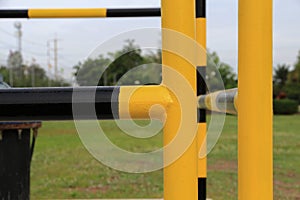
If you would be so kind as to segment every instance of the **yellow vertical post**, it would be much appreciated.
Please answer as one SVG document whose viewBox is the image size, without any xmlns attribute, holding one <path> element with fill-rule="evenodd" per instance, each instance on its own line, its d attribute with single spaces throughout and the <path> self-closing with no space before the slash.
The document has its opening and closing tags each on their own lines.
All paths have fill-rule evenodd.
<svg viewBox="0 0 300 200">
<path fill-rule="evenodd" d="M 191 143 L 191 144 L 175 162 L 164 168 L 164 200 L 197 200 L 197 146 L 195 138 Z M 162 38 L 162 42 L 163 50 L 162 54 L 163 64 L 163 85 L 169 88 L 180 87 L 181 84 L 177 78 L 172 75 L 172 71 L 180 75 L 190 86 L 194 94 L 193 94 L 196 98 L 196 71 L 195 67 L 181 56 L 163 49 L 170 47 L 178 49 L 185 45 L 180 43 L 172 34 L 167 34 L 163 29 Z M 162 0 L 162 28 L 178 32 L 192 39 L 192 41 L 195 40 L 195 0 Z M 186 121 L 195 127 L 197 126 L 197 103 L 189 98 L 184 98 L 178 102 L 175 97 L 172 105 L 170 105 L 167 111 L 167 117 L 164 129 L 164 145 L 168 144 L 175 138 L 180 126 L 187 126 L 183 133 L 188 137 L 184 138 L 187 140 L 191 134 L 192 128 L 189 128 L 190 125 L 182 124 L 181 114 L 188 109 L 195 112 L 190 112 Z M 180 147 L 175 147 L 175 148 L 164 151 L 164 162 L 167 163 L 170 158 Z M 194 53 L 192 44 L 189 48 L 185 48 L 192 53 Z M 184 91 L 182 94 L 175 94 L 184 96 Z M 179 141 L 179 146 L 181 145 Z"/>
<path fill-rule="evenodd" d="M 199 46 L 205 51 L 206 49 L 206 0 L 196 0 L 196 40 Z M 206 72 L 206 67 L 207 63 L 206 56 L 196 55 L 197 73 L 197 96 L 204 95 L 206 94 L 206 84 L 205 80 Z M 198 200 L 206 200 L 206 189 L 207 167 L 207 161 L 206 157 L 202 158 L 198 158 Z M 206 109 L 199 109 L 198 124 L 197 142 L 198 148 L 198 152 L 200 152 L 200 148 L 204 145 L 206 146 L 206 140 L 205 142 L 206 134 Z"/>
<path fill-rule="evenodd" d="M 273 199 L 273 179 L 272 140 L 272 0 L 239 0 L 239 53 L 238 86 L 239 90 L 238 96 L 239 100 L 238 105 L 238 182 L 238 199 L 243 200 L 247 200 L 260 199 L 269 200 Z"/>
</svg>

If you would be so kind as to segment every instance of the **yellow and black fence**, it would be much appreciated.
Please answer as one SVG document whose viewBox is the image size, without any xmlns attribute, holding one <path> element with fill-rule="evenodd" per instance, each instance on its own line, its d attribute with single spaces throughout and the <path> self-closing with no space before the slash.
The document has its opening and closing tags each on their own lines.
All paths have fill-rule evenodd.
<svg viewBox="0 0 300 200">
<path fill-rule="evenodd" d="M 57 18 L 95 18 L 118 17 L 157 17 L 161 16 L 160 8 L 134 8 L 120 9 L 98 8 L 89 8 L 81 9 L 83 8 L 63 9 L 39 9 L 35 8 L 33 9 L 26 9 L 12 10 L 14 9 L 6 10 L 0 10 L 0 18 Z"/>
<path fill-rule="evenodd" d="M 4 121 L 27 120 L 73 120 L 73 106 L 82 106 L 94 104 L 96 115 L 92 116 L 83 109 L 75 119 L 142 119 L 149 118 L 149 111 L 153 105 L 162 105 L 165 109 L 165 113 L 160 109 L 153 111 L 156 118 L 166 117 L 164 127 L 164 146 L 168 145 L 178 135 L 185 136 L 177 142 L 177 146 L 164 150 L 164 163 L 170 163 L 164 167 L 164 200 L 206 200 L 206 179 L 207 175 L 206 158 L 199 159 L 199 153 L 200 147 L 206 144 L 206 119 L 205 108 L 221 112 L 238 113 L 239 132 L 238 151 L 238 199 L 243 200 L 263 199 L 268 200 L 273 200 L 272 165 L 272 0 L 239 0 L 239 99 L 237 104 L 237 90 L 232 90 L 207 94 L 205 81 L 207 60 L 205 56 L 196 55 L 194 43 L 182 44 L 178 38 L 163 31 L 162 36 L 162 84 L 157 86 L 133 86 L 109 87 L 22 89 L 0 89 L 0 120 Z M 206 0 L 161 0 L 161 8 L 131 9 L 108 9 L 102 8 L 80 9 L 38 9 L 16 10 L 0 10 L 0 18 L 84 18 L 127 17 L 162 17 L 162 29 L 182 34 L 206 49 Z M 176 53 L 178 49 L 187 54 L 196 56 L 196 63 L 190 62 Z M 185 151 L 175 160 L 169 159 L 178 153 L 178 147 L 186 146 Z M 7 173 L 10 169 L 7 163 L 1 162 L 0 167 L 7 170 L 0 173 Z M 188 93 L 184 84 L 192 89 L 192 94 Z M 196 138 L 193 137 L 193 130 L 197 130 Z M 190 144 L 185 137 L 192 137 Z M 13 159 L 21 159 L 22 155 Z M 22 193 L 22 189 L 14 193 Z M 7 181 L 0 177 L 1 182 Z M 178 90 L 175 95 L 172 90 Z M 176 76 L 173 71 L 181 76 Z"/>
<path fill-rule="evenodd" d="M 196 8 L 195 14 L 196 16 L 196 40 L 199 46 L 202 47 L 205 52 L 206 50 L 206 0 L 195 0 Z M 206 189 L 207 167 L 207 162 L 206 157 L 198 159 L 198 200 L 206 200 Z M 206 74 L 206 67 L 207 63 L 206 56 L 203 57 L 197 56 L 197 96 L 206 94 L 206 84 L 205 80 Z M 197 143 L 198 152 L 203 144 L 206 145 L 206 131 L 207 127 L 206 122 L 206 108 L 199 108 L 198 112 L 198 124 Z"/>
</svg>

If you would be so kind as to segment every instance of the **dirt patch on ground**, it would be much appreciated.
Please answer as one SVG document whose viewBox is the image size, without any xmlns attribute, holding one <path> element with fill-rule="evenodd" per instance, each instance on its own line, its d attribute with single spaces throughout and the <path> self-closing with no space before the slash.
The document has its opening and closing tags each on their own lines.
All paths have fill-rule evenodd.
<svg viewBox="0 0 300 200">
<path fill-rule="evenodd" d="M 288 199 L 299 200 L 300 200 L 300 193 L 299 189 L 300 181 L 295 183 L 289 183 L 278 180 L 274 180 L 274 191 L 280 191 L 280 193 L 284 194 L 285 197 L 288 197 Z"/>
<path fill-rule="evenodd" d="M 237 172 L 237 161 L 220 160 L 215 163 L 211 164 L 208 165 L 208 170 L 217 171 L 233 172 L 233 171 Z"/>
<path fill-rule="evenodd" d="M 100 184 L 96 186 L 93 186 L 85 188 L 77 187 L 69 188 L 66 190 L 71 191 L 76 191 L 85 193 L 98 194 L 98 193 L 105 194 L 110 188 L 110 186 L 106 185 L 102 185 Z"/>
<path fill-rule="evenodd" d="M 274 196 L 284 197 L 284 199 L 300 200 L 300 175 L 293 171 L 287 171 L 283 174 L 286 178 L 292 180 L 290 181 L 285 181 L 279 180 L 274 177 L 274 192 L 277 194 Z M 237 167 L 238 169 L 237 161 L 220 160 L 216 162 L 208 165 L 208 170 L 212 171 L 229 172 L 233 172 L 237 173 Z"/>
</svg>

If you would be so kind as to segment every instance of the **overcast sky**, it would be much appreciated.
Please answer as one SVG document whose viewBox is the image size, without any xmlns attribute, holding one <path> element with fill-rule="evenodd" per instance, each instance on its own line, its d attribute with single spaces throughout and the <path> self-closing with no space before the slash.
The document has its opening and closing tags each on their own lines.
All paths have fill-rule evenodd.
<svg viewBox="0 0 300 200">
<path fill-rule="evenodd" d="M 23 37 L 22 50 L 25 62 L 30 63 L 33 58 L 47 70 L 47 50 L 46 46 L 47 40 L 53 39 L 56 34 L 59 41 L 59 67 L 64 69 L 64 75 L 70 79 L 73 67 L 78 61 L 83 60 L 101 43 L 122 32 L 134 29 L 148 27 L 153 27 L 160 28 L 160 18 L 123 18 L 121 19 L 44 19 L 19 20 L 22 24 Z M 231 65 L 236 71 L 237 65 L 237 0 L 207 0 L 207 45 L 209 49 L 217 52 L 223 61 Z M 281 63 L 286 63 L 291 65 L 295 62 L 297 54 L 300 49 L 300 0 L 274 0 L 274 65 Z M 47 8 L 52 7 L 61 8 L 68 7 L 72 8 L 77 7 L 106 7 L 113 8 L 136 7 L 160 7 L 160 0 L 125 0 L 55 0 L 0 0 L 0 5 L 1 9 L 8 8 Z M 9 50 L 13 50 L 17 48 L 16 36 L 16 30 L 13 25 L 16 20 L 6 19 L 0 20 L 0 63 L 5 64 Z M 147 36 L 147 40 L 161 41 L 159 34 L 155 35 Z M 136 39 L 137 43 L 142 45 L 144 39 L 138 36 L 132 35 L 132 39 Z"/>
</svg>

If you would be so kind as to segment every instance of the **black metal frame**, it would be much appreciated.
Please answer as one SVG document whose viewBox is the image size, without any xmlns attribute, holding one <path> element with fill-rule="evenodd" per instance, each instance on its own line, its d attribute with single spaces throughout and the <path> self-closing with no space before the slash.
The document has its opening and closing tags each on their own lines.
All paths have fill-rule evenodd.
<svg viewBox="0 0 300 200">
<path fill-rule="evenodd" d="M 32 120 L 73 120 L 73 106 L 84 106 L 91 105 L 95 107 L 96 115 L 97 119 L 111 119 L 118 118 L 118 97 L 120 89 L 119 87 L 85 87 L 81 88 L 36 88 L 0 89 L 0 121 L 9 121 Z M 76 119 L 94 119 L 96 116 L 83 109 L 79 116 L 77 114 Z M 73 95 L 77 96 L 73 99 Z M 94 95 L 94 99 L 90 96 Z"/>
<path fill-rule="evenodd" d="M 30 129 L 25 129 L 21 130 L 15 129 L 5 130 L 1 131 L 0 150 L 0 199 L 5 200 L 29 200 L 30 188 Z"/>
</svg>

